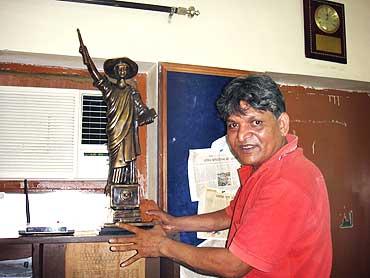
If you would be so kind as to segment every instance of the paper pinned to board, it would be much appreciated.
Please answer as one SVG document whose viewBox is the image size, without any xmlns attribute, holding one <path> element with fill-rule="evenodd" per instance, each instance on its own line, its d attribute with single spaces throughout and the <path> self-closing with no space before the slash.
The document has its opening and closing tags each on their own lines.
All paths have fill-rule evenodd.
<svg viewBox="0 0 370 278">
<path fill-rule="evenodd" d="M 203 274 L 198 273 L 191 269 L 184 266 L 180 265 L 180 278 L 215 278 L 220 276 L 216 276 Z M 199 244 L 198 247 L 210 247 L 221 248 L 225 247 L 226 241 L 216 240 L 208 239 L 210 240 L 206 240 Z"/>
<path fill-rule="evenodd" d="M 198 204 L 198 214 L 202 214 L 220 210 L 228 206 L 236 193 L 233 191 L 224 191 L 211 188 L 206 188 L 202 196 L 201 200 Z M 197 232 L 197 237 L 200 239 L 226 240 L 228 235 L 228 229 L 225 230 L 208 232 Z"/>
<path fill-rule="evenodd" d="M 239 186 L 239 179 L 237 170 L 240 166 L 240 164 L 233 155 L 230 150 L 224 136 L 218 139 L 212 143 L 211 148 L 189 150 L 188 169 L 189 188 L 192 202 L 200 201 L 206 187 L 222 191 L 235 192 Z"/>
<path fill-rule="evenodd" d="M 240 164 L 231 152 L 225 136 L 218 139 L 212 143 L 211 148 L 201 149 L 189 150 L 188 173 L 190 192 L 192 201 L 198 201 L 198 214 L 202 214 L 220 210 L 228 206 L 240 185 L 237 169 L 240 168 Z M 198 232 L 197 237 L 201 239 L 226 240 L 228 233 L 227 229 L 222 231 L 206 232 Z"/>
</svg>

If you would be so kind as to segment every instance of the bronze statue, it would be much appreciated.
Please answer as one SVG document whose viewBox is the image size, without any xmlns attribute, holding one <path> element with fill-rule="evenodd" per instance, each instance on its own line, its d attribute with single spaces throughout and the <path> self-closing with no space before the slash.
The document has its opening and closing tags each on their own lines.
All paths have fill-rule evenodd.
<svg viewBox="0 0 370 278">
<path fill-rule="evenodd" d="M 138 127 L 153 122 L 157 115 L 154 109 L 150 109 L 143 103 L 140 95 L 134 86 L 128 83 L 127 80 L 135 76 L 138 71 L 138 65 L 133 61 L 126 57 L 121 58 L 109 59 L 104 62 L 104 71 L 106 75 L 102 75 L 97 69 L 93 61 L 90 56 L 87 48 L 84 44 L 79 30 L 77 29 L 80 42 L 79 52 L 81 53 L 83 60 L 93 80 L 93 85 L 102 92 L 107 108 L 107 126 L 106 130 L 108 139 L 109 165 L 109 174 L 107 183 L 105 190 L 105 194 L 111 194 L 111 187 L 117 184 L 131 185 L 138 183 L 138 178 L 136 164 L 136 159 L 140 152 L 140 148 L 138 134 Z M 108 77 L 115 80 L 114 84 Z"/>
</svg>

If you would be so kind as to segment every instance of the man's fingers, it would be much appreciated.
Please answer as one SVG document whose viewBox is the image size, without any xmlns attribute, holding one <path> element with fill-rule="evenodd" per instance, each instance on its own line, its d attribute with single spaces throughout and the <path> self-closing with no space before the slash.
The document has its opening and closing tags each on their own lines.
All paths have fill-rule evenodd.
<svg viewBox="0 0 370 278">
<path fill-rule="evenodd" d="M 125 267 L 133 263 L 141 258 L 141 257 L 138 253 L 128 259 L 124 261 L 120 264 L 120 267 Z"/>
<path fill-rule="evenodd" d="M 116 225 L 118 227 L 133 233 L 133 235 L 132 236 L 118 237 L 111 238 L 108 242 L 111 244 L 126 244 L 133 243 L 137 242 L 137 240 L 144 231 L 140 228 L 129 224 L 117 222 Z"/>
<path fill-rule="evenodd" d="M 172 231 L 173 230 L 173 226 L 169 225 L 163 225 L 162 228 L 167 231 Z"/>
<path fill-rule="evenodd" d="M 136 244 L 132 243 L 123 243 L 125 244 L 120 243 L 120 245 L 116 245 L 112 246 L 109 247 L 109 250 L 113 252 L 122 252 L 133 251 L 133 250 L 137 251 L 137 249 Z"/>
<path fill-rule="evenodd" d="M 117 237 L 109 239 L 108 242 L 111 244 L 123 244 L 127 245 L 136 243 L 137 241 L 136 237 L 134 236 L 130 236 L 128 237 Z"/>
<path fill-rule="evenodd" d="M 156 223 L 160 222 L 164 222 L 168 221 L 167 219 L 167 215 L 161 210 L 152 209 L 152 210 L 145 211 L 147 212 L 145 213 L 149 215 L 153 218 L 153 222 Z"/>
<path fill-rule="evenodd" d="M 136 234 L 139 230 L 140 232 L 140 228 L 139 228 L 135 226 L 124 223 L 118 222 L 117 221 L 116 226 L 118 226 L 120 228 L 124 229 Z"/>
<path fill-rule="evenodd" d="M 155 209 L 150 210 L 146 211 L 147 214 L 152 215 L 160 216 L 163 212 L 161 210 L 157 209 L 153 210 Z"/>
</svg>

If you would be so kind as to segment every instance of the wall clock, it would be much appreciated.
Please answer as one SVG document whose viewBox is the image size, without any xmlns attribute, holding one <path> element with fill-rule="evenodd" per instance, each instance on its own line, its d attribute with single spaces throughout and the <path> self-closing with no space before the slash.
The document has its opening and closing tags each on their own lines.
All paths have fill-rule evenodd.
<svg viewBox="0 0 370 278">
<path fill-rule="evenodd" d="M 307 58 L 310 58 L 335 62 L 347 64 L 346 45 L 344 4 L 323 0 L 303 0 L 304 14 L 305 48 L 305 54 Z"/>
</svg>

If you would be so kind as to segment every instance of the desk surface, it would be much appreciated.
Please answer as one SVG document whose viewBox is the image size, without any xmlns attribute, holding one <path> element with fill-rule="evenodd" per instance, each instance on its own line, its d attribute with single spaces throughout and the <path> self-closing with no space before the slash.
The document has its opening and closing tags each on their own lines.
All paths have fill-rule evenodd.
<svg viewBox="0 0 370 278">
<path fill-rule="evenodd" d="M 0 244 L 22 244 L 45 243 L 85 243 L 104 242 L 108 242 L 109 238 L 127 236 L 127 235 L 106 235 L 102 236 L 98 235 L 85 236 L 73 235 L 71 236 L 23 236 L 7 238 L 0 238 Z"/>
</svg>

